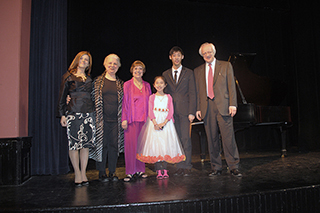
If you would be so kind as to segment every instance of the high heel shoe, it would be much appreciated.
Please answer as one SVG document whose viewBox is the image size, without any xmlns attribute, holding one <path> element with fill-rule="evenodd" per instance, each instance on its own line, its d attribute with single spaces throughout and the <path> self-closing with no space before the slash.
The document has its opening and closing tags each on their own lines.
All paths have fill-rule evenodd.
<svg viewBox="0 0 320 213">
<path fill-rule="evenodd" d="M 88 186 L 89 185 L 89 181 L 84 181 L 80 184 L 83 186 Z"/>
<path fill-rule="evenodd" d="M 82 186 L 82 182 L 80 183 L 74 183 L 75 185 L 75 187 L 81 187 Z"/>
</svg>

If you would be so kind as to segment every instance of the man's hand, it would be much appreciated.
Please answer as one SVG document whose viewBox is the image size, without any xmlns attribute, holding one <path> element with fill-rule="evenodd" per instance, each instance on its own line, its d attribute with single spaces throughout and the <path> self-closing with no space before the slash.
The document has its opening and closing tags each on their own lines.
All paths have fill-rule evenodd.
<svg viewBox="0 0 320 213">
<path fill-rule="evenodd" d="M 231 117 L 234 117 L 235 113 L 236 115 L 237 109 L 235 106 L 230 106 L 229 109 L 229 115 L 230 113 Z"/>
<path fill-rule="evenodd" d="M 195 118 L 195 116 L 191 114 L 189 114 L 188 118 L 190 122 L 191 124 Z"/>
<path fill-rule="evenodd" d="M 197 119 L 200 121 L 202 120 L 201 115 L 201 111 L 197 111 L 196 114 Z"/>
</svg>

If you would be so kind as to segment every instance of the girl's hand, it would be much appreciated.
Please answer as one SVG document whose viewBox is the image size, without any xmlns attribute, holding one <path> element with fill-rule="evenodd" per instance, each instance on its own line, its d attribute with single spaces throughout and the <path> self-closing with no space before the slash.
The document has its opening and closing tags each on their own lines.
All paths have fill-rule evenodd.
<svg viewBox="0 0 320 213">
<path fill-rule="evenodd" d="M 154 124 L 154 129 L 157 130 L 161 130 L 158 124 L 156 124 L 155 126 Z"/>
<path fill-rule="evenodd" d="M 168 122 L 167 118 L 164 122 L 159 124 L 159 128 L 162 130 L 167 123 Z"/>
<path fill-rule="evenodd" d="M 152 119 L 152 120 L 154 127 L 155 130 L 159 130 L 159 127 L 156 121 L 154 120 L 156 119 Z"/>
<path fill-rule="evenodd" d="M 160 123 L 159 125 L 159 129 L 162 130 L 165 125 L 165 123 Z"/>
</svg>

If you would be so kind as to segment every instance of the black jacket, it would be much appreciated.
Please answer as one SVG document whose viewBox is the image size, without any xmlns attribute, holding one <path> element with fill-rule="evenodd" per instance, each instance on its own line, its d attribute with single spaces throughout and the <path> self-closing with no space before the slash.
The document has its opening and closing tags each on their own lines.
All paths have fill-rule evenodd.
<svg viewBox="0 0 320 213">
<path fill-rule="evenodd" d="M 91 97 L 92 87 L 92 80 L 88 75 L 85 83 L 79 78 L 72 74 L 68 71 L 63 75 L 61 83 L 59 96 L 58 103 L 58 117 L 65 116 L 69 114 L 78 113 L 87 113 L 94 112 L 94 105 Z M 66 102 L 67 95 L 70 95 L 71 99 L 67 106 Z"/>
</svg>

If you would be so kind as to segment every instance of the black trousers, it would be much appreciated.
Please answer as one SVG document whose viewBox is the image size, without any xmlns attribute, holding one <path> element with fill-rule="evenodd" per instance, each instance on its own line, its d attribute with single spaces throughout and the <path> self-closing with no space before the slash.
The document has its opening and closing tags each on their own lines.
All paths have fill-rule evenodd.
<svg viewBox="0 0 320 213">
<path fill-rule="evenodd" d="M 99 172 L 99 176 L 107 174 L 106 173 L 106 164 L 108 160 L 108 165 L 109 173 L 111 174 L 115 173 L 118 157 L 118 123 L 116 122 L 104 122 L 103 144 L 102 157 L 102 162 L 96 162 L 96 168 Z"/>
<path fill-rule="evenodd" d="M 192 167 L 191 161 L 192 153 L 192 143 L 190 135 L 191 126 L 188 116 L 183 115 L 179 115 L 175 114 L 174 117 L 175 122 L 174 124 L 178 135 L 182 146 L 185 153 L 186 159 L 185 161 L 180 162 L 177 164 L 176 165 L 177 168 L 187 169 L 191 169 Z"/>
</svg>

